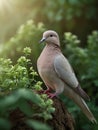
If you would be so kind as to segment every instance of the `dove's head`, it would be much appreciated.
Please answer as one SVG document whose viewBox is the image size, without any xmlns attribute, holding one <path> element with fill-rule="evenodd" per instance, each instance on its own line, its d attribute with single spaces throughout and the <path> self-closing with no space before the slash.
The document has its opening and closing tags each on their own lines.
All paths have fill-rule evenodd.
<svg viewBox="0 0 98 130">
<path fill-rule="evenodd" d="M 58 34 L 54 31 L 50 30 L 46 31 L 43 33 L 43 36 L 41 40 L 40 39 L 40 43 L 44 42 L 44 41 L 48 44 L 55 44 L 59 46 L 60 46 L 59 38 Z"/>
</svg>

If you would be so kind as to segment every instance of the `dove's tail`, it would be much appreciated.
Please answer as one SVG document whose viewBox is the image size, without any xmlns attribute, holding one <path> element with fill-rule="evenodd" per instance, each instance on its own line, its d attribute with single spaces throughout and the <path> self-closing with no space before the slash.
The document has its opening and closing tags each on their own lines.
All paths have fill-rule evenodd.
<svg viewBox="0 0 98 130">
<path fill-rule="evenodd" d="M 97 122 L 95 118 L 90 110 L 87 105 L 85 101 L 83 100 L 85 99 L 83 99 L 75 92 L 69 87 L 65 86 L 64 94 L 75 102 L 81 109 L 86 116 L 92 123 L 96 123 L 97 125 Z"/>
</svg>

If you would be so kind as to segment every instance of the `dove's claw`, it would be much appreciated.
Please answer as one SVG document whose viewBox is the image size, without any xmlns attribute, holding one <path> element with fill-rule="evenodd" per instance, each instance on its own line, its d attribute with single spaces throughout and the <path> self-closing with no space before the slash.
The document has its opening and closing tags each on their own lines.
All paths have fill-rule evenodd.
<svg viewBox="0 0 98 130">
<path fill-rule="evenodd" d="M 57 96 L 57 94 L 55 93 L 47 93 L 49 99 L 50 97 L 51 99 Z"/>
</svg>

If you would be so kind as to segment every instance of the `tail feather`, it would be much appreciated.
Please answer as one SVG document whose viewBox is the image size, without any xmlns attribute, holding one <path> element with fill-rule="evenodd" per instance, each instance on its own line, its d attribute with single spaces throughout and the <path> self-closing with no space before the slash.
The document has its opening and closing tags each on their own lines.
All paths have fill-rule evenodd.
<svg viewBox="0 0 98 130">
<path fill-rule="evenodd" d="M 97 122 L 95 118 L 90 110 L 87 105 L 85 101 L 81 98 L 81 102 L 82 102 L 80 106 L 84 113 L 92 123 L 96 123 L 97 125 Z"/>
<path fill-rule="evenodd" d="M 96 123 L 97 125 L 97 122 L 95 118 L 90 110 L 87 105 L 83 98 L 82 98 L 74 91 L 70 88 L 70 87 L 66 86 L 65 85 L 64 94 L 71 99 L 80 107 L 82 111 L 86 116 L 92 123 Z"/>
<path fill-rule="evenodd" d="M 74 90 L 77 94 L 78 94 L 85 100 L 91 101 L 90 100 L 90 99 L 88 95 L 86 93 L 80 86 L 79 84 Z"/>
</svg>

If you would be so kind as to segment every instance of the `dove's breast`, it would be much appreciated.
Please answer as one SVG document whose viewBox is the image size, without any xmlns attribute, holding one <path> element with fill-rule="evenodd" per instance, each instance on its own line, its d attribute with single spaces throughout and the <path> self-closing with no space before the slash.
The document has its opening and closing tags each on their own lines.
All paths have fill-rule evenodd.
<svg viewBox="0 0 98 130">
<path fill-rule="evenodd" d="M 57 54 L 53 52 L 57 50 L 52 51 L 50 47 L 49 49 L 49 46 L 47 51 L 47 47 L 45 48 L 44 49 L 41 54 L 39 58 L 38 57 L 37 65 L 38 71 L 40 75 L 44 82 L 50 86 L 53 86 L 51 87 L 55 86 L 55 84 L 59 79 L 55 71 L 54 66 L 54 59 L 56 55 Z"/>
</svg>

